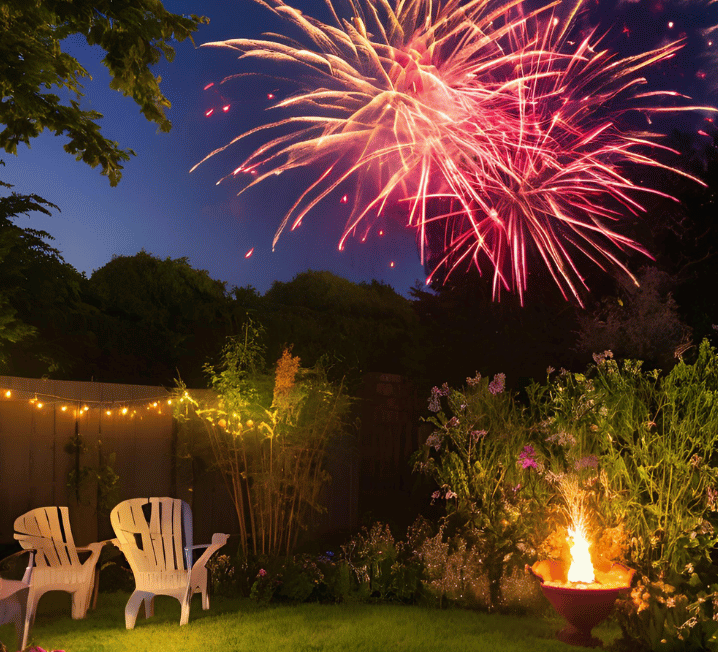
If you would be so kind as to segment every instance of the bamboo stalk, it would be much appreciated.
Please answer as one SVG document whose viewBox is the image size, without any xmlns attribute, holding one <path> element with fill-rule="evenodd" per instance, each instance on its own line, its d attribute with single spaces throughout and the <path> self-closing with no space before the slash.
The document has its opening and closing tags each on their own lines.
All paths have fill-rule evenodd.
<svg viewBox="0 0 718 652">
<path fill-rule="evenodd" d="M 245 441 L 243 436 L 242 441 L 242 455 L 244 463 L 245 473 L 244 483 L 245 485 L 247 497 L 247 509 L 250 521 L 250 529 L 252 537 L 252 545 L 253 553 L 257 555 L 257 540 L 253 504 L 252 497 L 249 486 L 250 470 L 247 461 L 247 454 Z"/>
</svg>

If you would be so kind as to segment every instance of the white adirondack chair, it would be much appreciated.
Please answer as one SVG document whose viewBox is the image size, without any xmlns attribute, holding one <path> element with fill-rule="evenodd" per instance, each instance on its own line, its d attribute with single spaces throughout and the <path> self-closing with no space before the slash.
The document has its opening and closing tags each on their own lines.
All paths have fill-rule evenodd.
<svg viewBox="0 0 718 652">
<path fill-rule="evenodd" d="M 35 551 L 35 566 L 32 576 L 27 607 L 31 626 L 34 622 L 37 605 L 41 596 L 48 591 L 62 591 L 72 594 L 72 619 L 84 619 L 96 592 L 99 570 L 97 564 L 104 542 L 97 542 L 84 547 L 76 547 L 72 535 L 67 507 L 50 506 L 35 509 L 17 518 L 14 524 L 15 537 L 23 548 Z M 82 563 L 77 552 L 90 552 L 89 557 Z"/>
<path fill-rule="evenodd" d="M 179 499 L 154 497 L 132 499 L 121 502 L 111 511 L 111 522 L 117 538 L 113 540 L 127 558 L 134 575 L 136 587 L 125 608 L 126 629 L 134 629 L 140 606 L 144 601 L 145 617 L 150 618 L 154 612 L 154 596 L 167 595 L 177 599 L 181 606 L 180 626 L 188 623 L 192 595 L 198 592 L 202 594 L 202 607 L 205 611 L 209 606 L 207 587 L 208 576 L 206 564 L 210 557 L 228 541 L 228 535 L 217 533 L 213 535 L 211 544 L 193 545 L 191 509 L 187 503 Z M 193 550 L 207 548 L 197 561 L 193 563 Z"/>
<path fill-rule="evenodd" d="M 0 625 L 14 622 L 16 630 L 16 643 L 20 650 L 24 649 L 27 645 L 31 623 L 27 609 L 27 603 L 31 583 L 34 560 L 34 553 L 30 550 L 30 560 L 21 581 L 0 579 Z"/>
</svg>

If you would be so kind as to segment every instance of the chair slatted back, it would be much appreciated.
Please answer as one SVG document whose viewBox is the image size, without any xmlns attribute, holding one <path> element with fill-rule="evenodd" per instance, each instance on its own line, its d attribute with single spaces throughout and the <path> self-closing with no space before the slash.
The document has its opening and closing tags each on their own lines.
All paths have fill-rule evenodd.
<svg viewBox="0 0 718 652">
<path fill-rule="evenodd" d="M 70 526 L 68 508 L 64 506 L 60 507 L 53 506 L 37 508 L 17 518 L 14 525 L 15 537 L 23 548 L 36 551 L 35 560 L 37 567 L 62 568 L 62 569 L 77 568 L 80 564 Z"/>
<path fill-rule="evenodd" d="M 187 514 L 192 515 L 188 504 L 181 500 L 170 498 L 153 498 L 132 499 L 124 501 L 115 507 L 111 513 L 111 522 L 122 550 L 134 573 L 173 572 L 191 569 L 187 564 L 184 548 L 186 544 L 191 548 L 191 531 L 184 533 L 186 542 L 183 546 L 183 530 L 182 526 Z M 149 505 L 149 519 L 144 508 Z"/>
</svg>

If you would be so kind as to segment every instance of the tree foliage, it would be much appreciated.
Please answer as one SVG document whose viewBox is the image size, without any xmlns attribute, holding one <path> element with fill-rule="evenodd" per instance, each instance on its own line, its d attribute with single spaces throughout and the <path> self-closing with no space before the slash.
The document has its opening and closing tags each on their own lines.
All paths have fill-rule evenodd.
<svg viewBox="0 0 718 652">
<path fill-rule="evenodd" d="M 326 271 L 308 271 L 297 275 L 290 283 L 275 282 L 264 297 L 265 322 L 270 339 L 268 345 L 270 355 L 278 358 L 284 345 L 290 342 L 294 343 L 294 352 L 311 365 L 327 353 L 339 362 L 344 374 L 349 374 L 354 380 L 367 372 L 397 373 L 415 377 L 423 374 L 421 336 L 421 326 L 412 308 L 411 302 L 398 294 L 390 286 L 374 281 L 370 283 L 354 283 Z"/>
<path fill-rule="evenodd" d="M 168 43 L 173 40 L 183 41 L 203 23 L 209 23 L 206 17 L 175 15 L 165 10 L 160 0 L 133 0 L 129 2 L 114 2 L 110 0 L 39 0 L 35 1 L 5 0 L 0 4 L 0 122 L 6 128 L 0 132 L 0 146 L 8 153 L 16 154 L 18 143 L 28 144 L 46 128 L 56 135 L 66 134 L 69 138 L 63 149 L 93 167 L 99 165 L 114 187 L 121 178 L 122 162 L 128 160 L 133 151 L 120 149 L 119 144 L 102 136 L 97 120 L 103 116 L 96 111 L 82 109 L 79 102 L 83 96 L 81 79 L 90 75 L 76 59 L 61 50 L 62 39 L 79 34 L 90 46 L 98 45 L 107 53 L 103 60 L 112 78 L 110 87 L 132 97 L 145 117 L 166 132 L 172 127 L 164 112 L 171 104 L 159 89 L 160 76 L 153 73 L 149 67 L 160 62 L 163 56 L 170 62 L 174 57 L 174 49 Z M 67 105 L 59 94 L 46 91 L 54 86 L 73 97 Z"/>
<path fill-rule="evenodd" d="M 194 384 L 203 382 L 202 368 L 207 359 L 218 354 L 225 337 L 234 332 L 232 305 L 223 282 L 212 279 L 206 271 L 194 269 L 186 258 L 161 259 L 142 250 L 133 256 L 118 256 L 92 274 L 88 282 L 88 298 L 98 309 L 103 317 L 94 325 L 102 358 L 96 375 L 119 382 L 172 384 L 179 368 L 184 381 Z"/>
<path fill-rule="evenodd" d="M 80 294 L 83 277 L 70 265 L 65 262 L 57 249 L 51 246 L 52 236 L 45 231 L 19 227 L 15 219 L 36 210 L 48 215 L 58 207 L 36 195 L 23 195 L 13 192 L 8 196 L 0 197 L 0 330 L 0 362 L 7 372 L 25 376 L 43 375 L 55 371 L 68 372 L 81 354 L 77 349 L 78 319 L 89 307 L 83 304 Z M 5 188 L 12 188 L 10 184 L 0 182 Z"/>
</svg>

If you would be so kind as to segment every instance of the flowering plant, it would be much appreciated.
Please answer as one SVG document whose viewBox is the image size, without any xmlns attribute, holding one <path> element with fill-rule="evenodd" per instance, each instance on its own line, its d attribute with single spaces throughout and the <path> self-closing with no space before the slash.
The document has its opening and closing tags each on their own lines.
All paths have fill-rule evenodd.
<svg viewBox="0 0 718 652">
<path fill-rule="evenodd" d="M 620 603 L 619 618 L 625 638 L 654 650 L 694 644 L 703 649 L 718 649 L 718 601 L 713 607 L 713 598 L 718 588 L 718 570 L 711 558 L 718 541 L 718 454 L 718 357 L 707 341 L 702 342 L 693 365 L 680 360 L 668 374 L 641 370 L 641 362 L 626 360 L 619 364 L 608 351 L 594 356 L 594 364 L 585 375 L 562 373 L 544 386 L 534 385 L 529 390 L 533 418 L 544 435 L 544 451 L 551 464 L 580 476 L 595 498 L 590 511 L 603 527 L 621 527 L 630 535 L 623 548 L 627 563 L 636 570 L 640 589 Z"/>
<path fill-rule="evenodd" d="M 498 608 L 502 603 L 501 580 L 509 563 L 520 563 L 520 558 L 533 543 L 531 522 L 540 517 L 536 507 L 544 502 L 535 495 L 542 487 L 535 477 L 538 466 L 534 449 L 528 442 L 529 433 L 521 410 L 511 393 L 505 390 L 505 375 L 497 374 L 491 382 L 478 374 L 467 380 L 466 387 L 460 391 L 451 389 L 445 384 L 440 388 L 434 387 L 429 402 L 429 409 L 436 414 L 428 419 L 436 428 L 412 459 L 414 470 L 431 476 L 439 487 L 431 496 L 432 503 L 438 500 L 446 501 L 448 531 L 466 530 L 468 539 L 476 542 L 489 577 L 491 608 Z"/>
</svg>

